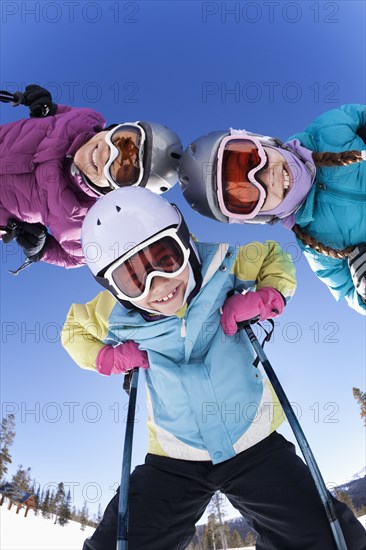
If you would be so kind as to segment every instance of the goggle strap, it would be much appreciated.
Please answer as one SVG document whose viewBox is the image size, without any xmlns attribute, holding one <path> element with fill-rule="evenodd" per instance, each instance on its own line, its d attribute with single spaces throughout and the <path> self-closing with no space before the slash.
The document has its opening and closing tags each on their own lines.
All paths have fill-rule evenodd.
<svg viewBox="0 0 366 550">
<path fill-rule="evenodd" d="M 153 141 L 153 134 L 151 128 L 149 124 L 142 121 L 137 122 L 142 128 L 145 132 L 144 152 L 142 161 L 143 167 L 143 175 L 141 180 L 138 187 L 145 187 L 149 179 L 151 172 L 152 155 Z"/>
</svg>

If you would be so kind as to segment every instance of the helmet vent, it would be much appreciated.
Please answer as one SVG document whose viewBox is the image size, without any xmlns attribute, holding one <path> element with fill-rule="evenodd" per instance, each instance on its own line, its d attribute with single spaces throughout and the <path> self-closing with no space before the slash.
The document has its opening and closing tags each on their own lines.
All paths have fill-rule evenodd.
<svg viewBox="0 0 366 550">
<path fill-rule="evenodd" d="M 120 208 L 117 204 L 116 207 L 117 212 L 120 212 L 121 208 L 121 206 Z"/>
<path fill-rule="evenodd" d="M 167 191 L 168 191 L 168 187 L 162 186 L 161 188 L 160 186 L 160 191 L 163 193 Z"/>
<path fill-rule="evenodd" d="M 188 176 L 184 175 L 185 176 L 181 176 L 181 179 L 188 182 L 190 181 L 190 178 Z"/>
<path fill-rule="evenodd" d="M 101 225 L 101 222 L 99 218 L 97 221 L 97 225 Z"/>
<path fill-rule="evenodd" d="M 178 159 L 178 161 L 181 157 L 181 155 L 177 153 L 173 153 L 175 152 L 171 153 L 171 157 L 175 159 Z"/>
<path fill-rule="evenodd" d="M 196 145 L 194 144 L 190 144 L 189 147 L 190 151 L 194 153 L 196 152 Z"/>
</svg>

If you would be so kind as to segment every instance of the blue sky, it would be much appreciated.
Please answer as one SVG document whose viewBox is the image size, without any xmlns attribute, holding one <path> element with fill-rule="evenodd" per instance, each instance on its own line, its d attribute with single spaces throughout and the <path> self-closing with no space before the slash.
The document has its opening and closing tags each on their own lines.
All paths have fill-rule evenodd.
<svg viewBox="0 0 366 550">
<path fill-rule="evenodd" d="M 239 2 L 119 2 L 106 0 L 102 2 L 1 2 L 1 89 L 17 90 L 35 82 L 50 88 L 56 102 L 94 108 L 103 114 L 108 123 L 144 119 L 164 123 L 179 133 L 184 145 L 205 132 L 231 126 L 285 138 L 302 129 L 320 113 L 346 103 L 365 102 L 365 5 L 363 1 Z M 13 278 L 6 270 L 19 266 L 23 257 L 14 247 L 1 245 L 1 325 L 2 329 L 1 380 L 2 413 L 15 412 L 17 432 L 10 475 L 20 463 L 30 467 L 42 486 L 63 481 L 71 487 L 77 507 L 86 498 L 92 511 L 109 501 L 120 475 L 127 398 L 122 390 L 122 377 L 104 378 L 79 369 L 60 346 L 60 331 L 71 303 L 91 300 L 100 289 L 86 268 L 67 270 L 39 263 Z M 352 386 L 365 390 L 365 320 L 342 303 L 337 304 L 325 286 L 315 278 L 296 245 L 293 234 L 280 227 L 226 226 L 204 218 L 189 209 L 177 185 L 166 197 L 180 206 L 192 232 L 201 240 L 240 243 L 270 239 L 278 240 L 295 258 L 298 278 L 298 292 L 278 323 L 274 339 L 266 348 L 270 359 L 299 417 L 326 481 L 331 484 L 359 470 L 365 464 L 365 438 L 358 406 L 352 395 Z M 146 451 L 146 413 L 143 384 L 140 384 L 133 463 L 142 463 Z M 25 109 L 1 105 L 1 123 L 28 116 Z M 294 439 L 286 424 L 281 432 Z"/>
</svg>

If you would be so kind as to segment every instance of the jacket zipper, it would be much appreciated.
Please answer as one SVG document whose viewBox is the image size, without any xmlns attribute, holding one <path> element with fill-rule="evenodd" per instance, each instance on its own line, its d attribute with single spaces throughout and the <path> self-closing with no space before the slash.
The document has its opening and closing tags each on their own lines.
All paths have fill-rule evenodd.
<svg viewBox="0 0 366 550">
<path fill-rule="evenodd" d="M 180 331 L 181 337 L 186 337 L 186 322 L 184 318 L 182 318 L 181 327 L 181 333 Z"/>
<path fill-rule="evenodd" d="M 355 193 L 344 191 L 339 191 L 333 187 L 320 182 L 317 185 L 319 189 L 320 189 L 327 192 L 331 195 L 342 198 L 343 197 L 358 201 L 360 200 L 365 201 L 366 199 L 366 195 L 361 193 Z"/>
</svg>

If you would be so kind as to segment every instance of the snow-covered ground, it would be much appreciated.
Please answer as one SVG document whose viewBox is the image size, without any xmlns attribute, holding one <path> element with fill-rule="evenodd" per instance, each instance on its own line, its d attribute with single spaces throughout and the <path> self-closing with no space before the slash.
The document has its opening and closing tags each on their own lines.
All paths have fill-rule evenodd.
<svg viewBox="0 0 366 550">
<path fill-rule="evenodd" d="M 81 550 L 83 545 L 84 540 L 94 532 L 94 528 L 86 527 L 83 532 L 80 528 L 80 523 L 72 522 L 62 528 L 59 524 L 54 525 L 54 519 L 44 519 L 41 515 L 35 516 L 31 509 L 25 519 L 24 514 L 24 509 L 21 509 L 17 515 L 15 505 L 9 512 L 6 501 L 0 508 L 0 546 L 1 550 Z"/>
<path fill-rule="evenodd" d="M 19 514 L 16 514 L 16 508 L 14 505 L 9 512 L 6 501 L 0 508 L 0 546 L 1 550 L 81 550 L 83 545 L 84 540 L 94 532 L 94 528 L 86 527 L 85 531 L 81 531 L 79 523 L 71 522 L 64 527 L 58 525 L 54 525 L 54 519 L 44 519 L 41 515 L 35 516 L 33 511 L 29 511 L 26 519 L 24 516 L 24 510 L 20 510 Z M 359 519 L 364 526 L 366 526 L 366 515 Z M 242 550 L 254 550 L 254 547 L 247 547 Z"/>
</svg>

